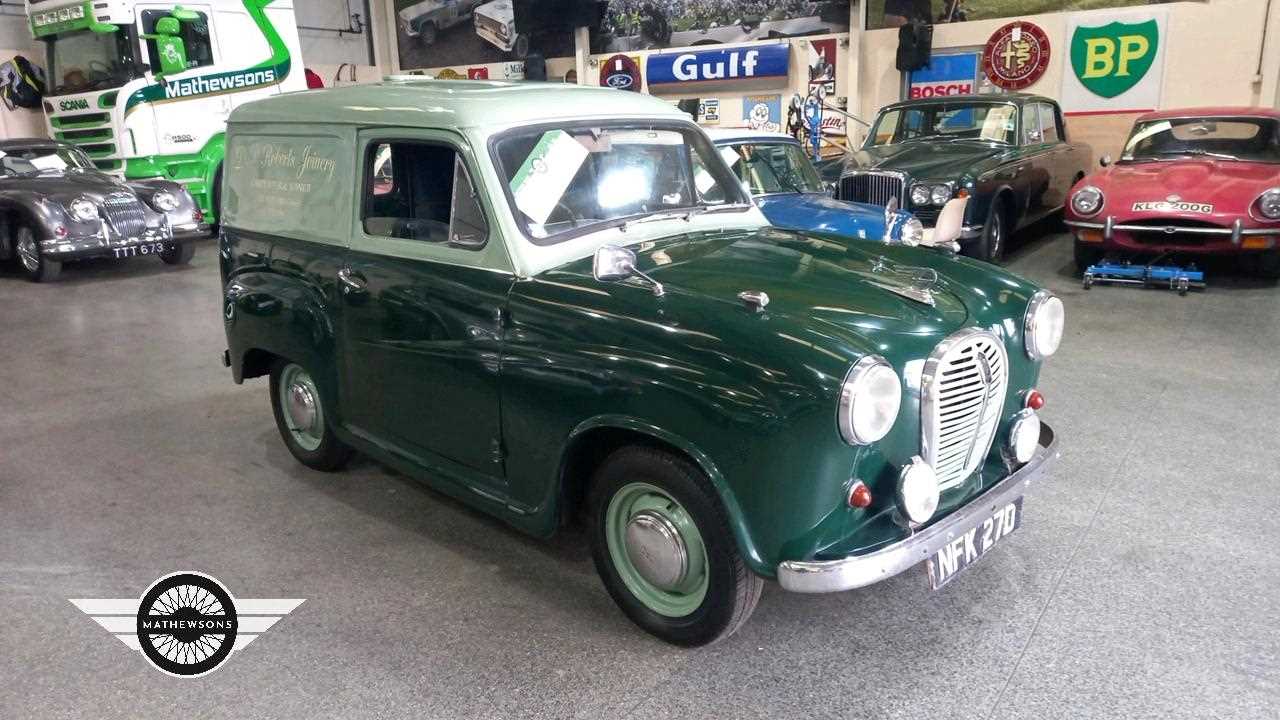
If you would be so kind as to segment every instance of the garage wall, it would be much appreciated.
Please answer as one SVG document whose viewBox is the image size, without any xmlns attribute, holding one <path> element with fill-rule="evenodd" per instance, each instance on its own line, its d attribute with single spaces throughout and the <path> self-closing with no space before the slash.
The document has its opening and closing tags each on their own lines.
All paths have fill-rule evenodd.
<svg viewBox="0 0 1280 720">
<path fill-rule="evenodd" d="M 303 49 L 303 56 L 309 68 L 318 63 L 336 66 L 342 63 L 352 63 L 368 66 L 376 64 L 370 52 L 369 41 L 372 23 L 365 0 L 295 0 L 294 9 Z M 361 34 L 344 33 L 340 36 L 337 32 L 307 28 L 346 28 L 350 26 L 352 13 L 357 13 L 366 27 Z"/>
<path fill-rule="evenodd" d="M 1214 105 L 1249 105 L 1278 106 L 1277 81 L 1280 76 L 1280 3 L 1272 3 L 1271 17 L 1267 18 L 1267 3 L 1257 0 L 1214 0 L 1210 2 L 1169 2 L 1165 69 L 1161 104 L 1163 108 Z M 895 67 L 897 29 L 865 31 L 862 42 L 859 105 L 865 117 L 873 116 L 878 108 L 901 99 L 902 75 Z M 1112 114 L 1068 117 L 1068 131 L 1074 140 L 1090 144 L 1096 158 L 1108 153 L 1118 155 L 1135 114 Z M 1066 36 L 1068 14 L 1057 13 L 1021 17 L 1041 27 L 1048 35 L 1054 56 L 1042 78 L 1026 90 L 1055 98 L 1060 96 L 1069 40 Z M 934 53 L 953 48 L 983 46 L 994 31 L 1016 18 L 935 25 L 933 40 Z M 1107 24 L 1110 10 L 1088 12 L 1097 19 L 1096 25 Z M 1263 28 L 1267 26 L 1267 48 L 1263 49 Z M 1257 71 L 1262 56 L 1262 73 Z"/>
<path fill-rule="evenodd" d="M 6 5 L 0 6 L 0 63 L 9 61 L 14 55 L 22 55 L 32 62 L 43 67 L 45 63 L 43 46 L 31 38 L 25 12 L 22 6 Z M 11 112 L 0 104 L 0 137 L 6 138 L 29 137 L 42 137 L 46 135 L 42 111 L 35 110 L 17 109 Z"/>
</svg>

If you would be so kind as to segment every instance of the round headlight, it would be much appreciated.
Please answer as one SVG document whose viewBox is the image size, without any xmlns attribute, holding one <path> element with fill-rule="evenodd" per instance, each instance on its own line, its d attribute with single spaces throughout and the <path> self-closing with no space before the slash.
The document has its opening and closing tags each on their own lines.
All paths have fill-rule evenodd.
<svg viewBox="0 0 1280 720">
<path fill-rule="evenodd" d="M 936 185 L 931 188 L 930 199 L 933 205 L 941 206 L 951 199 L 952 192 L 950 186 L 946 185 Z"/>
<path fill-rule="evenodd" d="M 864 445 L 876 442 L 885 436 L 895 424 L 901 401 L 901 384 L 896 373 L 884 358 L 876 355 L 864 356 L 853 366 L 846 377 L 842 388 L 838 411 L 838 428 L 843 439 L 850 445 Z"/>
<path fill-rule="evenodd" d="M 903 222 L 901 230 L 900 239 L 903 244 L 910 246 L 917 246 L 923 241 L 924 235 L 924 228 L 922 222 L 913 216 Z"/>
<path fill-rule="evenodd" d="M 1261 216 L 1269 220 L 1275 220 L 1280 219 L 1280 188 L 1272 188 L 1262 193 L 1256 201 L 1256 205 Z"/>
<path fill-rule="evenodd" d="M 1034 360 L 1040 360 L 1054 354 L 1058 348 L 1063 334 L 1065 322 L 1065 310 L 1061 300 L 1047 291 L 1041 290 L 1033 296 L 1028 306 L 1024 321 L 1024 341 L 1027 355 Z"/>
<path fill-rule="evenodd" d="M 1040 428 L 1041 423 L 1037 414 L 1030 410 L 1023 410 L 1010 429 L 1010 449 L 1017 463 L 1025 463 L 1031 460 L 1039 444 Z"/>
<path fill-rule="evenodd" d="M 1084 186 L 1073 194 L 1071 200 L 1072 209 L 1080 216 L 1090 216 L 1099 212 L 1103 205 L 1104 199 L 1103 192 L 1094 186 Z"/>
<path fill-rule="evenodd" d="M 177 208 L 179 204 L 178 199 L 171 192 L 161 190 L 152 195 L 151 199 L 151 203 L 154 208 L 162 212 L 168 212 Z"/>
<path fill-rule="evenodd" d="M 74 199 L 67 207 L 73 219 L 82 222 L 95 222 L 99 219 L 97 205 L 87 198 L 82 197 Z"/>
<path fill-rule="evenodd" d="M 913 205 L 925 205 L 929 204 L 931 195 L 931 190 L 930 186 L 917 184 L 911 188 L 910 198 Z"/>
<path fill-rule="evenodd" d="M 901 510 L 913 524 L 922 524 L 928 521 L 936 511 L 939 503 L 940 491 L 935 473 L 932 467 L 917 455 L 900 473 L 898 492 L 898 499 Z"/>
</svg>

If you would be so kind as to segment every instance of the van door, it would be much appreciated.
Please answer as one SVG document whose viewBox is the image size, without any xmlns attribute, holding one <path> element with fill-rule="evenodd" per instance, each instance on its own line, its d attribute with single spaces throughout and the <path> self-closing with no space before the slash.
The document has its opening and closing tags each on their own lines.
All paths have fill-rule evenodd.
<svg viewBox="0 0 1280 720">
<path fill-rule="evenodd" d="M 342 413 L 351 430 L 428 468 L 450 461 L 498 484 L 504 475 L 499 417 L 499 377 L 503 321 L 508 293 L 515 279 L 501 242 L 488 239 L 489 218 L 472 184 L 473 166 L 461 138 L 448 133 L 371 131 L 360 135 L 363 199 L 346 262 L 338 277 L 342 308 Z"/>
</svg>

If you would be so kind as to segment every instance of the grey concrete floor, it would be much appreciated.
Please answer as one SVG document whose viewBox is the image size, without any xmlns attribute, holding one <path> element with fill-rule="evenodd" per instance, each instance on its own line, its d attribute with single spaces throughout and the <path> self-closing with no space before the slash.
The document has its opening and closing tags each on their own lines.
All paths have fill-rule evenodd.
<svg viewBox="0 0 1280 720">
<path fill-rule="evenodd" d="M 711 648 L 680 651 L 641 634 L 616 610 L 595 576 L 582 536 L 568 535 L 549 543 L 529 539 L 367 459 L 334 476 L 307 471 L 292 460 L 276 435 L 264 380 L 236 387 L 218 361 L 223 346 L 215 247 L 202 244 L 192 268 L 175 271 L 147 260 L 69 267 L 59 284 L 39 287 L 0 273 L 0 718 L 298 717 L 715 718 L 1274 718 L 1280 715 L 1280 491 L 1276 490 L 1280 451 L 1280 288 L 1215 272 L 1209 292 L 1181 298 L 1169 292 L 1078 287 L 1065 236 L 1032 240 L 1011 257 L 1011 267 L 1062 295 L 1070 324 L 1062 350 L 1043 371 L 1044 415 L 1064 439 L 1061 464 L 1026 501 L 1026 526 L 941 592 L 929 592 L 921 570 L 870 588 L 832 596 L 796 596 L 769 585 L 751 622 L 733 638 Z M 186 568 L 210 572 L 242 597 L 302 597 L 307 602 L 210 676 L 185 682 L 160 674 L 67 602 L 72 597 L 135 597 L 159 575 Z"/>
</svg>

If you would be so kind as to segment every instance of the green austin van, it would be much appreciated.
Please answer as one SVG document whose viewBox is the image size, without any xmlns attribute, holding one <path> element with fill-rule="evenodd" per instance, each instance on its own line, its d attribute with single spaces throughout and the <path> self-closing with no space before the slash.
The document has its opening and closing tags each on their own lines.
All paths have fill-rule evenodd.
<svg viewBox="0 0 1280 720">
<path fill-rule="evenodd" d="M 333 472 L 357 450 L 534 535 L 547 536 L 569 523 L 585 525 L 603 583 L 622 610 L 644 629 L 673 644 L 701 645 L 729 635 L 749 617 L 767 579 L 795 592 L 830 592 L 865 586 L 921 565 L 921 581 L 939 588 L 1006 539 L 1023 521 L 1023 495 L 1058 454 L 1054 433 L 1038 417 L 1044 398 L 1035 390 L 1042 360 L 1056 350 L 1064 330 L 1062 301 L 1013 274 L 945 251 L 771 228 L 701 130 L 668 102 L 600 87 L 391 79 L 379 84 L 288 94 L 240 106 L 229 121 L 220 255 L 228 364 L 236 382 L 267 375 L 276 423 L 289 452 L 308 467 Z"/>
</svg>

